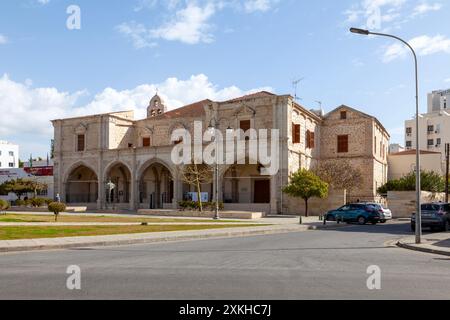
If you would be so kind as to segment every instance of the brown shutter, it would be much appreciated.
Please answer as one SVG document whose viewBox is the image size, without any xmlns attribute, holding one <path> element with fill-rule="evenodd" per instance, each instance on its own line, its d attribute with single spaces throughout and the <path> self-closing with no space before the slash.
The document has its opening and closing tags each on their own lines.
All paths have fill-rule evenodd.
<svg viewBox="0 0 450 320">
<path fill-rule="evenodd" d="M 342 136 L 338 136 L 338 153 L 347 153 L 349 149 L 348 142 L 349 144 L 349 136 L 347 135 L 340 135 Z"/>
<path fill-rule="evenodd" d="M 251 129 L 251 121 L 249 120 L 242 120 L 244 121 L 240 121 L 240 129 L 244 131 L 244 133 Z"/>
<path fill-rule="evenodd" d="M 292 126 L 292 139 L 294 144 L 299 144 L 301 141 L 301 126 L 298 124 L 293 123 Z"/>
<path fill-rule="evenodd" d="M 310 147 L 311 149 L 315 148 L 315 134 L 314 132 L 310 132 Z"/>
<path fill-rule="evenodd" d="M 150 137 L 144 137 L 143 140 L 143 147 L 150 147 L 151 145 L 151 141 Z"/>
<path fill-rule="evenodd" d="M 77 138 L 77 151 L 80 152 L 84 151 L 85 149 L 85 136 L 83 133 L 82 135 L 78 135 Z"/>
<path fill-rule="evenodd" d="M 310 136 L 311 134 L 309 130 L 307 130 L 306 135 L 306 148 L 310 148 L 310 144 L 311 140 Z"/>
</svg>

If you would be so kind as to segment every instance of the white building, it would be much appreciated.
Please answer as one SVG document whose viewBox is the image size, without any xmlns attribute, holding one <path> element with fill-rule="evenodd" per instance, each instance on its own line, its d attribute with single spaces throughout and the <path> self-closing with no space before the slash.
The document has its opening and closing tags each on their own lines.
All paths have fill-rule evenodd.
<svg viewBox="0 0 450 320">
<path fill-rule="evenodd" d="M 405 151 L 405 148 L 399 144 L 390 144 L 389 149 L 389 154 L 392 154 L 401 152 Z"/>
<path fill-rule="evenodd" d="M 434 152 L 438 152 L 442 154 L 442 161 L 444 161 L 445 151 L 445 144 L 450 142 L 450 112 L 448 104 L 450 100 L 450 89 L 443 91 L 434 91 L 428 95 L 428 113 L 421 115 L 419 119 L 419 137 L 420 149 Z M 405 122 L 405 146 L 407 150 L 416 149 L 416 119 L 412 119 Z"/>
<path fill-rule="evenodd" d="M 394 180 L 399 179 L 409 174 L 415 170 L 416 166 L 416 152 L 415 148 L 410 150 L 394 153 L 388 154 L 388 163 L 389 167 L 388 174 L 388 180 Z M 433 171 L 441 175 L 445 174 L 444 173 L 444 169 L 442 165 L 442 157 L 441 153 L 424 150 L 421 150 L 421 171 Z"/>
<path fill-rule="evenodd" d="M 19 146 L 14 144 L 9 143 L 6 141 L 0 141 L 0 169 L 4 169 L 17 168 L 19 167 Z"/>
</svg>

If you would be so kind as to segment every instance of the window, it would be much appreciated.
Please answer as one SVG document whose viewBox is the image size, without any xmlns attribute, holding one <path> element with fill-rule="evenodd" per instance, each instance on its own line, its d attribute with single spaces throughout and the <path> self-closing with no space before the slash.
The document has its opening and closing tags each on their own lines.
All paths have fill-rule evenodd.
<svg viewBox="0 0 450 320">
<path fill-rule="evenodd" d="M 347 153 L 349 149 L 348 145 L 349 143 L 349 136 L 347 135 L 341 135 L 337 137 L 337 147 L 338 153 Z"/>
<path fill-rule="evenodd" d="M 9 167 L 12 168 L 14 167 L 14 163 L 9 163 Z"/>
<path fill-rule="evenodd" d="M 251 121 L 249 120 L 242 120 L 244 121 L 240 121 L 240 129 L 244 131 L 244 133 L 251 129 Z"/>
<path fill-rule="evenodd" d="M 434 139 L 428 139 L 428 146 L 434 146 Z"/>
<path fill-rule="evenodd" d="M 342 120 L 346 120 L 347 118 L 347 112 L 345 111 L 341 111 L 340 114 L 340 119 Z"/>
<path fill-rule="evenodd" d="M 433 133 L 434 131 L 434 125 L 429 125 L 428 128 L 428 133 Z"/>
<path fill-rule="evenodd" d="M 142 140 L 142 146 L 145 147 L 150 147 L 151 145 L 151 141 L 150 137 L 144 137 Z"/>
<path fill-rule="evenodd" d="M 85 135 L 83 134 L 79 134 L 81 135 L 77 135 L 77 151 L 80 152 L 85 151 Z"/>
<path fill-rule="evenodd" d="M 407 136 L 411 136 L 412 134 L 412 129 L 413 128 L 410 127 L 406 128 L 406 134 Z"/>
<path fill-rule="evenodd" d="M 412 141 L 406 141 L 406 146 L 407 148 L 411 148 L 412 146 Z"/>
<path fill-rule="evenodd" d="M 251 129 L 251 121 L 249 120 L 244 120 L 240 121 L 240 129 L 244 131 L 244 134 L 248 132 L 247 131 Z M 250 137 L 247 135 L 245 135 L 245 139 L 246 141 L 250 140 Z"/>
<path fill-rule="evenodd" d="M 436 142 L 437 146 L 439 146 L 443 143 L 442 142 L 441 138 L 437 138 Z"/>
<path fill-rule="evenodd" d="M 292 126 L 292 140 L 294 144 L 299 144 L 301 141 L 301 128 L 300 124 L 297 124 L 293 123 Z"/>
<path fill-rule="evenodd" d="M 312 149 L 315 147 L 315 133 L 308 130 L 306 133 L 306 147 Z"/>
<path fill-rule="evenodd" d="M 374 153 L 376 156 L 377 150 L 377 137 L 375 137 L 374 140 Z"/>
<path fill-rule="evenodd" d="M 9 151 L 9 156 L 12 156 L 10 157 L 14 156 L 14 152 L 13 151 Z"/>
</svg>

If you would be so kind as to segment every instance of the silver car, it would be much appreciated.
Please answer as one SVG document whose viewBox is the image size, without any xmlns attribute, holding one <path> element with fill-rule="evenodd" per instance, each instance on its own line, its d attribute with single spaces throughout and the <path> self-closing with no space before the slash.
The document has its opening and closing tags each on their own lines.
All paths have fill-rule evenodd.
<svg viewBox="0 0 450 320">
<path fill-rule="evenodd" d="M 366 202 L 364 204 L 370 205 L 374 206 L 376 210 L 380 213 L 380 223 L 385 223 L 389 220 L 392 220 L 392 213 L 390 209 L 383 205 L 378 203 Z"/>
</svg>

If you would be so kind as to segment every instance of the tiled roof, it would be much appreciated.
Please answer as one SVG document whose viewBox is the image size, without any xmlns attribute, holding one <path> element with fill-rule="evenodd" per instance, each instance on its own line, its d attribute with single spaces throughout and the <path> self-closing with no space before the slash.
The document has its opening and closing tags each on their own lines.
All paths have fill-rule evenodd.
<svg viewBox="0 0 450 320">
<path fill-rule="evenodd" d="M 224 101 L 226 103 L 231 103 L 240 101 L 245 100 L 258 98 L 269 97 L 275 96 L 275 94 L 265 91 L 262 91 L 258 92 L 242 96 L 242 97 L 235 98 L 230 100 Z"/>
<path fill-rule="evenodd" d="M 393 156 L 412 155 L 416 155 L 416 150 L 414 149 L 410 149 L 412 150 L 401 151 L 403 152 L 393 153 L 389 155 Z M 440 154 L 440 152 L 434 152 L 425 150 L 421 150 L 420 153 L 421 154 Z"/>
<path fill-rule="evenodd" d="M 201 101 L 170 111 L 169 111 L 158 117 L 155 118 L 182 118 L 187 117 L 185 118 L 194 117 L 199 117 L 204 115 L 204 106 L 207 104 L 211 103 L 212 101 L 208 99 L 206 99 Z"/>
</svg>

